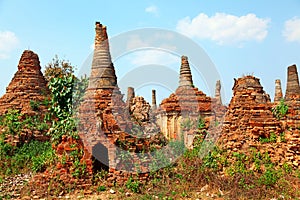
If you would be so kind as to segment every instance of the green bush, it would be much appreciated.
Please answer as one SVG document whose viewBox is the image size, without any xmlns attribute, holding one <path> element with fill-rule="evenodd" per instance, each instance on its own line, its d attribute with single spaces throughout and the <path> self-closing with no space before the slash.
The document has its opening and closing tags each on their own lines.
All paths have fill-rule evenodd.
<svg viewBox="0 0 300 200">
<path fill-rule="evenodd" d="M 105 189 L 107 188 L 103 185 L 102 185 L 98 187 L 97 186 L 97 191 L 100 192 L 107 190 Z"/>
<path fill-rule="evenodd" d="M 267 187 L 274 186 L 276 184 L 280 177 L 280 173 L 277 171 L 273 169 L 267 169 L 261 176 L 258 181 L 260 183 L 258 184 L 269 186 Z"/>
<path fill-rule="evenodd" d="M 5 127 L 5 131 L 4 134 L 15 135 L 17 135 L 20 131 L 22 128 L 22 122 L 21 120 L 23 116 L 20 111 L 11 109 L 9 109 L 7 113 L 2 116 L 1 117 L 0 125 Z"/>
<path fill-rule="evenodd" d="M 288 105 L 286 105 L 284 99 L 281 99 L 279 104 L 276 107 L 272 108 L 272 112 L 275 117 L 279 120 L 285 116 L 287 114 L 288 110 Z"/>
<path fill-rule="evenodd" d="M 50 165 L 53 161 L 55 157 L 55 154 L 51 144 L 48 142 L 42 142 L 33 140 L 28 143 L 26 143 L 19 147 L 15 147 L 10 145 L 4 142 L 2 138 L 0 141 L 0 149 L 1 153 L 0 158 L 0 174 L 4 175 L 17 174 L 25 170 L 25 171 L 30 169 L 35 172 L 44 170 L 46 166 Z"/>
<path fill-rule="evenodd" d="M 54 119 L 49 133 L 53 142 L 58 143 L 61 139 L 61 135 L 68 135 L 78 139 L 77 130 L 77 122 L 73 115 L 82 99 L 89 80 L 85 77 L 78 79 L 74 74 L 74 67 L 67 61 L 63 60 L 59 60 L 56 55 L 52 62 L 47 65 L 45 72 L 45 76 L 48 81 L 48 86 L 51 92 L 51 101 L 49 102 L 50 106 L 49 111 L 50 109 L 51 116 L 46 116 L 50 119 Z"/>
<path fill-rule="evenodd" d="M 133 192 L 136 193 L 140 192 L 140 187 L 141 183 L 137 180 L 133 180 L 133 179 L 131 176 L 127 181 L 125 185 L 127 185 L 125 186 Z"/>
<path fill-rule="evenodd" d="M 261 143 L 276 143 L 277 139 L 277 135 L 273 132 L 271 132 L 269 138 L 260 137 L 259 140 Z"/>
</svg>

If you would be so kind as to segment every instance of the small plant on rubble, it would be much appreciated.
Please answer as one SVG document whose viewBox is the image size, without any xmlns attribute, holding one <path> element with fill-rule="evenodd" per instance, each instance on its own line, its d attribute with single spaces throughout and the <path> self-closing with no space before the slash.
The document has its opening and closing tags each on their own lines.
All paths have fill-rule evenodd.
<svg viewBox="0 0 300 200">
<path fill-rule="evenodd" d="M 140 192 L 140 187 L 141 183 L 137 180 L 133 180 L 132 176 L 130 176 L 130 177 L 127 181 L 125 185 L 127 185 L 125 186 L 133 192 L 136 193 Z"/>
<path fill-rule="evenodd" d="M 277 139 L 277 135 L 273 132 L 271 132 L 269 137 L 265 138 L 264 137 L 260 137 L 259 140 L 261 143 L 276 143 Z"/>
<path fill-rule="evenodd" d="M 284 99 L 281 99 L 279 104 L 276 107 L 272 108 L 272 112 L 275 117 L 279 120 L 285 116 L 287 114 L 288 110 L 288 105 L 286 105 Z"/>
</svg>

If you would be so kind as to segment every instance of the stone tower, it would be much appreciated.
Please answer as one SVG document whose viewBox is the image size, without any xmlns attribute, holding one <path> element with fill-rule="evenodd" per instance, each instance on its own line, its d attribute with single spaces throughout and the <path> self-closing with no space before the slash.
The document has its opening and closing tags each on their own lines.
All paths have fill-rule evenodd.
<svg viewBox="0 0 300 200">
<path fill-rule="evenodd" d="M 152 92 L 152 110 L 156 110 L 157 109 L 156 98 L 156 90 L 153 89 Z"/>
<path fill-rule="evenodd" d="M 33 52 L 29 50 L 25 50 L 21 57 L 18 65 L 18 69 L 10 83 L 6 89 L 6 93 L 0 99 L 0 115 L 5 113 L 10 109 L 15 109 L 19 110 L 24 114 L 32 115 L 36 115 L 38 111 L 42 113 L 47 112 L 47 109 L 44 105 L 40 104 L 38 110 L 34 110 L 30 105 L 31 102 L 41 102 L 49 97 L 50 91 L 46 85 L 46 81 L 42 73 L 39 59 L 38 55 Z"/>
<path fill-rule="evenodd" d="M 126 102 L 127 106 L 130 106 L 132 100 L 135 96 L 135 92 L 133 87 L 128 87 L 127 92 L 127 101 Z"/>
<path fill-rule="evenodd" d="M 194 87 L 193 84 L 192 76 L 188 60 L 188 57 L 186 56 L 182 56 L 181 59 L 180 78 L 179 76 L 179 87 Z"/>
<path fill-rule="evenodd" d="M 286 88 L 285 99 L 288 99 L 294 96 L 295 95 L 299 95 L 300 93 L 299 81 L 298 76 L 297 69 L 296 65 L 293 65 L 288 67 L 287 78 L 287 84 Z"/>
<path fill-rule="evenodd" d="M 222 104 L 221 95 L 221 84 L 220 80 L 217 80 L 216 85 L 215 93 L 216 103 L 221 104 Z"/>
<path fill-rule="evenodd" d="M 110 55 L 108 38 L 106 28 L 106 26 L 103 26 L 100 22 L 96 22 L 95 32 L 96 32 L 95 38 L 94 51 L 91 73 L 89 84 L 89 88 L 108 89 L 112 89 L 117 86 L 117 78 L 115 74 L 115 70 L 113 64 L 111 60 L 111 55 Z"/>
<path fill-rule="evenodd" d="M 278 80 L 275 80 L 275 89 L 274 102 L 276 103 L 280 101 L 283 97 L 281 85 L 281 83 L 280 79 L 276 79 Z"/>
</svg>

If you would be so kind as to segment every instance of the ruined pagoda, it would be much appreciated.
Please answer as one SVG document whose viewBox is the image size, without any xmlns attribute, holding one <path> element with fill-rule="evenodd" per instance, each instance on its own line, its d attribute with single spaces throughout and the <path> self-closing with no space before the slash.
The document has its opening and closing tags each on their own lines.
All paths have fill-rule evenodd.
<svg viewBox="0 0 300 200">
<path fill-rule="evenodd" d="M 10 109 L 20 110 L 23 114 L 31 116 L 35 115 L 38 113 L 45 113 L 48 109 L 40 103 L 49 98 L 50 91 L 46 85 L 47 83 L 42 73 L 39 59 L 38 55 L 33 52 L 29 50 L 25 50 L 22 55 L 19 62 L 18 67 L 18 71 L 14 75 L 10 83 L 6 89 L 6 93 L 0 98 L 0 115 L 4 114 Z"/>
<path fill-rule="evenodd" d="M 112 106 L 116 109 L 115 112 L 123 112 L 117 108 L 126 107 L 124 102 L 122 102 L 122 96 L 117 86 L 117 80 L 109 49 L 109 43 L 106 28 L 100 22 L 96 22 L 95 27 L 95 32 L 94 51 L 90 77 L 89 80 L 89 84 L 84 96 L 84 99 L 79 109 L 79 117 L 80 121 L 79 132 L 80 137 L 85 147 L 85 154 L 84 158 L 87 163 L 89 163 L 88 168 L 92 169 L 92 156 L 93 156 L 102 163 L 104 167 L 114 166 L 115 154 L 115 146 L 113 143 L 113 137 L 114 131 L 119 129 L 118 125 L 112 112 Z"/>
<path fill-rule="evenodd" d="M 174 94 L 173 93 L 167 98 L 162 101 L 158 110 L 158 122 L 160 126 L 162 131 L 168 139 L 175 139 L 180 137 L 181 127 L 181 122 L 182 118 L 188 118 L 195 121 L 199 118 L 199 116 L 207 117 L 211 116 L 212 103 L 212 99 L 205 94 L 193 85 L 193 81 L 191 71 L 188 60 L 188 56 L 181 56 L 181 62 L 179 78 L 179 85 Z"/>
<path fill-rule="evenodd" d="M 111 60 L 111 55 L 110 55 L 108 38 L 106 28 L 106 26 L 103 26 L 100 22 L 96 22 L 95 29 L 96 34 L 95 37 L 94 52 L 91 72 L 89 84 L 89 89 L 114 89 L 117 85 L 117 78 L 115 74 L 115 70 L 113 64 Z"/>
</svg>

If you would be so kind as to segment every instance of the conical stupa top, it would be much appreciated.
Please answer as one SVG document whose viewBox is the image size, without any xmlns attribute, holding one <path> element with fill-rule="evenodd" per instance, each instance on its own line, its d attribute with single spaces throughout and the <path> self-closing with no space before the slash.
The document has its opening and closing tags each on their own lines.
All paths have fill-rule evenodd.
<svg viewBox="0 0 300 200">
<path fill-rule="evenodd" d="M 113 64 L 111 60 L 111 57 L 109 49 L 109 43 L 107 34 L 106 29 L 107 28 L 100 23 L 101 22 L 96 22 L 95 31 L 96 31 L 95 40 L 94 52 L 92 64 L 92 68 L 89 85 L 89 88 L 106 89 L 111 89 L 117 86 L 117 78 L 115 74 L 115 70 Z"/>
<path fill-rule="evenodd" d="M 192 76 L 188 60 L 188 57 L 186 56 L 182 56 L 181 59 L 180 78 L 179 76 L 179 87 L 193 87 L 193 83 Z"/>
</svg>

